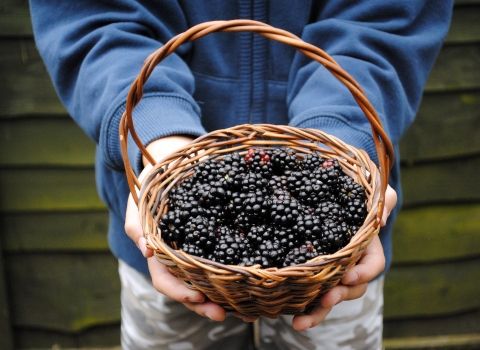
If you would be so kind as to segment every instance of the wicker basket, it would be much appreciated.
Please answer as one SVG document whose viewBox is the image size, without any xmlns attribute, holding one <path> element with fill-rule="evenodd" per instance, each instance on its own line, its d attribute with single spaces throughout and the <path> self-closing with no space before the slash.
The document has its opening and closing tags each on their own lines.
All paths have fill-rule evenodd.
<svg viewBox="0 0 480 350">
<path fill-rule="evenodd" d="M 141 71 L 132 86 L 127 101 L 126 110 L 120 123 L 120 137 L 126 172 L 131 192 L 138 206 L 140 219 L 148 246 L 154 250 L 156 257 L 190 288 L 201 291 L 212 301 L 222 306 L 228 311 L 236 311 L 250 317 L 276 318 L 283 314 L 299 314 L 309 312 L 323 294 L 338 284 L 345 272 L 359 260 L 364 250 L 379 230 L 390 166 L 393 162 L 393 149 L 377 115 L 362 90 L 351 76 L 341 69 L 333 59 L 320 49 L 303 41 L 290 33 L 259 22 L 248 20 L 233 20 L 202 23 L 175 37 L 147 58 Z M 167 210 L 166 201 L 169 190 L 183 179 L 192 175 L 196 164 L 206 159 L 218 159 L 230 152 L 246 152 L 250 148 L 287 146 L 293 148 L 300 157 L 317 150 L 326 157 L 336 158 L 347 173 L 366 188 L 368 216 L 348 245 L 334 254 L 319 256 L 303 264 L 289 267 L 263 269 L 259 266 L 245 267 L 223 265 L 176 250 L 164 243 L 158 228 L 159 217 Z M 145 83 L 155 66 L 182 44 L 218 31 L 225 32 L 254 32 L 274 40 L 288 44 L 325 67 L 346 86 L 370 122 L 379 160 L 378 169 L 364 151 L 356 149 L 336 138 L 316 129 L 304 129 L 279 125 L 242 125 L 209 133 L 197 139 L 158 163 L 154 161 L 136 134 L 132 120 L 132 110 L 141 100 Z M 133 171 L 127 154 L 127 141 L 129 133 L 144 155 L 154 167 L 140 184 Z"/>
</svg>

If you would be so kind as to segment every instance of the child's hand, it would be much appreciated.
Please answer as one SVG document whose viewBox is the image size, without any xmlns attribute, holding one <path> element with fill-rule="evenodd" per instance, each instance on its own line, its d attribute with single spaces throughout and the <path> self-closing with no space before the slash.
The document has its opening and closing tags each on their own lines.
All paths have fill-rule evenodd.
<svg viewBox="0 0 480 350">
<path fill-rule="evenodd" d="M 293 328 L 299 331 L 314 327 L 323 321 L 334 305 L 338 304 L 342 301 L 356 299 L 364 295 L 367 289 L 368 282 L 372 280 L 384 270 L 385 264 L 385 258 L 383 248 L 377 234 L 372 240 L 365 250 L 357 265 L 348 270 L 342 279 L 340 283 L 322 296 L 319 303 L 309 315 L 300 315 L 293 318 L 292 324 Z M 397 203 L 397 193 L 388 185 L 385 198 L 385 208 L 380 226 L 384 226 L 391 211 Z"/>
</svg>

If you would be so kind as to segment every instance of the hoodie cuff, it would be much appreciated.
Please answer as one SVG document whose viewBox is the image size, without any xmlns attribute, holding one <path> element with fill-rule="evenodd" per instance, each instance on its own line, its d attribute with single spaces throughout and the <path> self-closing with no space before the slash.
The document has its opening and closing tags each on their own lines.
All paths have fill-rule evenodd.
<svg viewBox="0 0 480 350">
<path fill-rule="evenodd" d="M 360 126 L 353 124 L 346 116 L 358 115 L 360 110 L 356 107 L 342 106 L 341 111 L 326 111 L 321 108 L 314 108 L 298 115 L 290 121 L 290 125 L 303 128 L 312 128 L 320 130 L 330 135 L 337 137 L 342 141 L 356 148 L 366 151 L 372 161 L 378 166 L 378 156 L 371 130 L 364 124 Z"/>
<path fill-rule="evenodd" d="M 183 96 L 171 94 L 149 94 L 143 96 L 142 101 L 133 109 L 133 123 L 135 130 L 143 145 L 147 145 L 151 142 L 162 137 L 174 135 L 188 135 L 195 138 L 207 133 L 201 124 L 200 108 L 194 103 Z M 105 163 L 115 169 L 123 169 L 124 165 L 121 150 L 119 136 L 119 126 L 121 118 L 125 110 L 125 104 L 124 102 L 102 126 L 100 142 L 100 146 L 104 154 Z M 142 160 L 142 154 L 140 150 L 133 140 L 130 134 L 127 142 L 129 159 L 134 170 L 138 174 L 143 169 Z"/>
</svg>

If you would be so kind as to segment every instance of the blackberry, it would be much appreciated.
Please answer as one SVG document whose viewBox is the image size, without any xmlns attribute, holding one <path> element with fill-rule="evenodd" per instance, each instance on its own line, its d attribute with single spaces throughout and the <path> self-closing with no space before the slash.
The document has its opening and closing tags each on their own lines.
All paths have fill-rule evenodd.
<svg viewBox="0 0 480 350">
<path fill-rule="evenodd" d="M 272 176 L 268 183 L 268 188 L 269 188 L 271 192 L 275 192 L 277 190 L 288 190 L 288 177 L 285 175 L 272 175 Z"/>
<path fill-rule="evenodd" d="M 296 151 L 290 148 L 282 149 L 277 148 L 272 152 L 271 161 L 275 172 L 283 174 L 286 171 L 294 171 L 300 169 L 297 162 L 297 158 Z"/>
<path fill-rule="evenodd" d="M 298 158 L 296 151 L 290 148 L 262 149 L 253 147 L 243 156 L 236 152 L 219 159 L 210 159 L 198 164 L 192 176 L 183 180 L 169 191 L 167 202 L 167 213 L 161 215 L 158 226 L 165 242 L 176 249 L 181 249 L 189 254 L 202 257 L 225 264 L 248 266 L 259 264 L 264 268 L 286 266 L 305 262 L 321 254 L 332 254 L 345 246 L 363 223 L 367 214 L 365 189 L 343 171 L 337 159 L 325 159 L 318 151 Z"/>
<path fill-rule="evenodd" d="M 323 222 L 328 220 L 338 222 L 340 223 L 344 221 L 345 214 L 344 210 L 341 205 L 334 202 L 326 201 L 318 204 L 314 212 Z"/>
<path fill-rule="evenodd" d="M 201 254 L 203 255 L 196 255 L 199 256 L 205 257 L 213 251 L 216 243 L 215 222 L 211 221 L 206 218 L 202 216 L 197 216 L 197 217 L 189 219 L 185 225 L 184 232 L 184 244 L 190 249 L 191 245 L 195 245 L 197 247 L 202 249 Z"/>
<path fill-rule="evenodd" d="M 219 227 L 217 235 L 216 249 L 210 257 L 211 260 L 224 264 L 228 264 L 237 265 L 242 262 L 246 263 L 253 252 L 249 240 L 242 234 L 234 234 L 229 228 L 223 227 Z"/>
<path fill-rule="evenodd" d="M 271 202 L 270 209 L 270 216 L 274 224 L 280 226 L 285 227 L 289 227 L 293 226 L 297 219 L 299 215 L 300 205 L 295 199 L 291 199 L 288 197 L 284 197 L 282 196 L 280 200 L 274 197 Z"/>
<path fill-rule="evenodd" d="M 352 200 L 357 199 L 361 201 L 366 201 L 366 197 L 365 188 L 361 185 L 355 182 L 351 177 L 347 175 L 339 176 L 338 191 L 337 196 L 340 203 L 345 204 Z"/>
<path fill-rule="evenodd" d="M 322 222 L 319 216 L 312 214 L 305 210 L 301 215 L 298 216 L 296 224 L 293 228 L 297 233 L 301 238 L 302 236 L 303 241 L 310 241 L 320 236 L 322 232 L 321 228 Z"/>
<path fill-rule="evenodd" d="M 249 170 L 255 173 L 262 173 L 263 176 L 267 178 L 271 176 L 273 169 L 272 163 L 270 161 L 271 155 L 272 153 L 263 149 L 249 149 L 245 157 L 245 161 L 248 163 Z"/>
<path fill-rule="evenodd" d="M 257 222 L 266 217 L 269 211 L 270 206 L 270 202 L 268 198 L 264 197 L 263 193 L 259 191 L 253 192 L 248 193 L 246 199 L 243 203 L 244 213 L 249 217 L 251 222 Z"/>
<path fill-rule="evenodd" d="M 281 245 L 286 251 L 288 251 L 296 247 L 299 247 L 304 240 L 304 237 L 300 237 L 296 229 L 292 228 L 279 227 L 274 230 L 274 237 Z"/>
<path fill-rule="evenodd" d="M 268 180 L 260 174 L 258 173 L 247 173 L 243 179 L 242 183 L 241 192 L 247 193 L 250 192 L 254 192 L 258 190 L 259 190 L 266 193 L 267 191 Z"/>
<path fill-rule="evenodd" d="M 270 225 L 262 224 L 260 225 L 252 225 L 249 229 L 246 235 L 253 248 L 257 249 L 261 243 L 267 240 L 272 240 L 274 237 L 274 229 Z"/>
<path fill-rule="evenodd" d="M 323 223 L 321 228 L 322 230 L 321 240 L 322 247 L 328 254 L 332 254 L 342 248 L 347 244 L 348 244 L 351 238 L 351 233 L 346 223 L 344 222 L 340 223 L 330 220 Z"/>
<path fill-rule="evenodd" d="M 180 217 L 180 211 L 177 209 L 164 214 L 161 217 L 161 222 L 159 223 L 159 227 L 161 231 L 161 236 L 167 243 L 171 243 L 175 242 L 179 245 L 183 244 L 184 238 L 184 221 Z"/>
<path fill-rule="evenodd" d="M 321 173 L 314 173 L 304 170 L 301 172 L 295 172 L 291 173 L 288 183 L 289 185 L 289 189 L 292 195 L 305 205 L 314 206 L 318 203 L 326 199 L 331 197 L 331 189 L 321 178 Z"/>
<path fill-rule="evenodd" d="M 366 218 L 367 213 L 366 206 L 365 202 L 359 199 L 355 199 L 346 203 L 345 216 L 346 220 L 350 225 L 361 226 Z"/>
<path fill-rule="evenodd" d="M 322 164 L 326 160 L 317 152 L 315 151 L 310 154 L 307 154 L 303 159 L 300 164 L 301 168 L 304 169 L 312 171 L 322 166 Z"/>
<path fill-rule="evenodd" d="M 286 252 L 283 246 L 276 240 L 264 240 L 257 248 L 253 253 L 253 259 L 255 263 L 262 265 L 262 268 L 277 267 L 282 267 Z"/>
<path fill-rule="evenodd" d="M 283 263 L 283 267 L 290 266 L 305 263 L 310 260 L 318 256 L 318 254 L 311 243 L 306 244 L 299 247 L 293 248 L 286 256 Z"/>
</svg>

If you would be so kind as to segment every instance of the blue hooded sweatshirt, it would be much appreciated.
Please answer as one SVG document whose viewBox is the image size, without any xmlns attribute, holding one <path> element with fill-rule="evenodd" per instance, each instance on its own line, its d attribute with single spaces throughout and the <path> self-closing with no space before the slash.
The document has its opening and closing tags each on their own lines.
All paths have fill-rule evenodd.
<svg viewBox="0 0 480 350">
<path fill-rule="evenodd" d="M 87 0 L 77 1 L 31 0 L 30 4 L 36 44 L 50 74 L 57 92 L 71 116 L 97 145 L 96 160 L 96 178 L 99 194 L 108 207 L 110 215 L 108 238 L 113 254 L 144 274 L 149 275 L 146 261 L 124 230 L 126 202 L 129 193 L 119 142 L 118 125 L 125 108 L 126 96 L 146 57 L 174 36 L 199 23 L 213 20 L 254 19 L 288 31 L 329 53 L 361 86 L 382 120 L 384 128 L 396 150 L 396 160 L 390 175 L 390 184 L 399 194 L 399 202 L 380 234 L 387 261 L 387 269 L 391 262 L 391 242 L 392 226 L 401 203 L 398 142 L 416 115 L 425 83 L 448 29 L 454 0 L 431 1 L 427 0 L 322 0 L 235 0 L 170 0 Z M 145 86 L 143 98 L 133 112 L 135 128 L 144 145 L 161 137 L 181 134 L 196 137 L 213 130 L 248 123 L 286 124 L 299 127 L 317 128 L 367 152 L 375 162 L 377 158 L 369 122 L 346 88 L 327 69 L 286 45 L 247 32 L 243 33 L 215 33 L 180 47 L 156 67 Z M 129 155 L 137 175 L 141 170 L 141 154 L 136 146 L 130 141 Z"/>
</svg>

